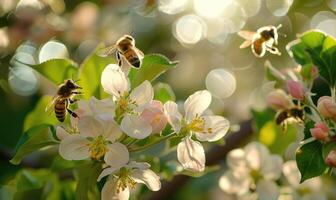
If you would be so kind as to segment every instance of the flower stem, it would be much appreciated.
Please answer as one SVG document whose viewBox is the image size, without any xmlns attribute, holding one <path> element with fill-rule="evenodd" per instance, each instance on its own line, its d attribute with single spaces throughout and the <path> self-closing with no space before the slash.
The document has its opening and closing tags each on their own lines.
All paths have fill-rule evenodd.
<svg viewBox="0 0 336 200">
<path fill-rule="evenodd" d="M 129 148 L 129 152 L 136 152 L 144 150 L 149 148 L 155 145 L 160 143 L 164 140 L 172 138 L 178 136 L 174 133 L 172 133 L 170 134 L 165 136 L 161 138 L 160 139 L 153 142 L 149 144 L 143 146 L 131 148 Z"/>
</svg>

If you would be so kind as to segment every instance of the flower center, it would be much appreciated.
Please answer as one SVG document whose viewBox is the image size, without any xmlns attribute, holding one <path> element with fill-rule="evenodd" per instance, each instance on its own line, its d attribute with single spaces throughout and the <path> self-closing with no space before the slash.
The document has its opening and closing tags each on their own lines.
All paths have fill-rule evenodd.
<svg viewBox="0 0 336 200">
<path fill-rule="evenodd" d="M 122 115 L 126 113 L 130 114 L 134 114 L 134 109 L 137 105 L 135 101 L 129 98 L 127 93 L 125 93 L 125 94 L 121 96 L 117 103 L 118 108 L 120 113 L 120 115 Z"/>
<path fill-rule="evenodd" d="M 104 156 L 107 151 L 107 147 L 106 146 L 107 142 L 102 135 L 99 136 L 93 139 L 94 140 L 90 143 L 89 148 L 91 158 L 98 160 L 102 157 Z"/>
<path fill-rule="evenodd" d="M 116 187 L 117 193 L 118 193 L 126 189 L 127 187 L 131 189 L 134 189 L 136 185 L 136 183 L 132 177 L 130 175 L 130 170 L 132 169 L 122 168 L 121 168 L 119 173 L 119 177 L 116 183 Z"/>
<path fill-rule="evenodd" d="M 250 171 L 250 175 L 256 184 L 261 178 L 262 180 L 263 176 L 260 172 L 260 171 L 253 169 Z"/>
<path fill-rule="evenodd" d="M 188 125 L 189 130 L 196 132 L 207 134 L 205 133 L 211 133 L 213 132 L 211 127 L 207 128 L 205 128 L 205 119 L 201 117 L 196 115 L 196 116 Z"/>
</svg>

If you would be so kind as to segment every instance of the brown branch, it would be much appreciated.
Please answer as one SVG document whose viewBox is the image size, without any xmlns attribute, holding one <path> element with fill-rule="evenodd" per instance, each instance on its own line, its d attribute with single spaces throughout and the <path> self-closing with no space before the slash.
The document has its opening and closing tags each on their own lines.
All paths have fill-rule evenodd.
<svg viewBox="0 0 336 200">
<path fill-rule="evenodd" d="M 227 153 L 233 149 L 238 147 L 247 141 L 253 133 L 252 125 L 250 120 L 242 123 L 239 131 L 229 134 L 225 139 L 225 145 L 221 146 L 216 146 L 209 150 L 206 154 L 206 160 L 207 158 L 206 165 L 209 166 L 216 165 L 225 158 Z M 152 195 L 147 198 L 147 200 L 167 200 L 172 198 L 178 191 L 182 187 L 189 181 L 193 178 L 185 175 L 177 175 L 169 182 L 164 182 L 160 191 L 155 192 L 150 194 Z"/>
</svg>

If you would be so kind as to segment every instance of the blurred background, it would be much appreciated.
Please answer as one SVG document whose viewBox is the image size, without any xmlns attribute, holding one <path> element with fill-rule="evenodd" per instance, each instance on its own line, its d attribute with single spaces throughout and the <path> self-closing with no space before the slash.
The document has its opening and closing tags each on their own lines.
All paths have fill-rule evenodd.
<svg viewBox="0 0 336 200">
<path fill-rule="evenodd" d="M 36 64 L 55 57 L 60 58 L 68 57 L 80 64 L 99 43 L 112 44 L 124 34 L 131 34 L 136 40 L 136 46 L 146 54 L 157 53 L 165 55 L 171 60 L 180 60 L 179 66 L 165 74 L 159 80 L 171 84 L 178 100 L 183 100 L 195 91 L 205 88 L 205 78 L 212 69 L 223 68 L 236 78 L 236 88 L 232 96 L 224 99 L 214 99 L 210 109 L 215 113 L 225 115 L 234 124 L 251 118 L 250 107 L 260 109 L 264 107 L 263 101 L 264 79 L 264 64 L 267 59 L 276 68 L 288 68 L 296 65 L 286 51 L 286 45 L 297 37 L 296 35 L 313 28 L 320 29 L 336 37 L 336 0 L 172 0 L 93 0 L 89 1 L 75 0 L 0 0 L 0 153 L 0 184 L 11 176 L 21 167 L 9 165 L 8 158 L 11 154 L 22 132 L 24 118 L 34 107 L 38 99 L 45 94 L 53 94 L 56 88 L 23 63 Z M 271 25 L 277 26 L 282 23 L 279 39 L 279 49 L 282 53 L 281 57 L 269 54 L 262 58 L 256 58 L 252 53 L 250 48 L 238 49 L 243 40 L 237 34 L 241 29 L 255 31 L 262 26 Z M 218 189 L 216 180 L 210 185 L 200 179 L 192 182 L 184 188 L 185 191 L 198 189 L 213 191 L 203 195 L 224 195 Z M 212 179 L 217 174 L 211 174 L 203 179 Z M 207 199 L 202 195 L 193 199 Z M 223 84 L 223 89 L 233 89 L 227 86 Z M 187 193 L 181 193 L 180 197 Z"/>
</svg>

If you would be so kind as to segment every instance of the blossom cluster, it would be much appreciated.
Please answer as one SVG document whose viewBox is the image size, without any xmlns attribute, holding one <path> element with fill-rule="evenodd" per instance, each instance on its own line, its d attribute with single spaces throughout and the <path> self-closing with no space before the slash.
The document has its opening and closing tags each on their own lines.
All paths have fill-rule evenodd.
<svg viewBox="0 0 336 200">
<path fill-rule="evenodd" d="M 144 183 L 152 192 L 161 189 L 160 176 L 150 169 L 150 164 L 145 162 L 138 162 L 132 159 L 132 153 L 149 148 L 158 143 L 176 137 L 180 139 L 177 149 L 177 159 L 184 169 L 196 172 L 202 172 L 205 168 L 205 153 L 201 142 L 212 142 L 223 138 L 229 128 L 229 121 L 221 116 L 204 114 L 211 102 L 212 97 L 209 91 L 205 90 L 195 92 L 184 102 L 183 111 L 179 111 L 179 107 L 174 101 L 168 101 L 164 103 L 154 99 L 154 91 L 150 82 L 146 80 L 133 89 L 127 74 L 118 65 L 108 64 L 101 74 L 101 84 L 105 92 L 111 95 L 108 99 L 97 99 L 93 97 L 88 101 L 80 100 L 76 112 L 80 118 L 72 118 L 69 126 L 58 126 L 56 132 L 57 137 L 61 141 L 59 147 L 59 153 L 65 160 L 83 160 L 88 159 L 102 163 L 102 169 L 97 181 L 105 181 L 101 194 L 102 199 L 128 199 L 130 195 L 130 190 L 134 188 L 137 183 Z M 160 139 L 142 146 L 137 146 L 138 142 L 151 136 L 156 134 Z M 164 135 L 163 130 L 171 128 L 170 133 Z"/>
</svg>

